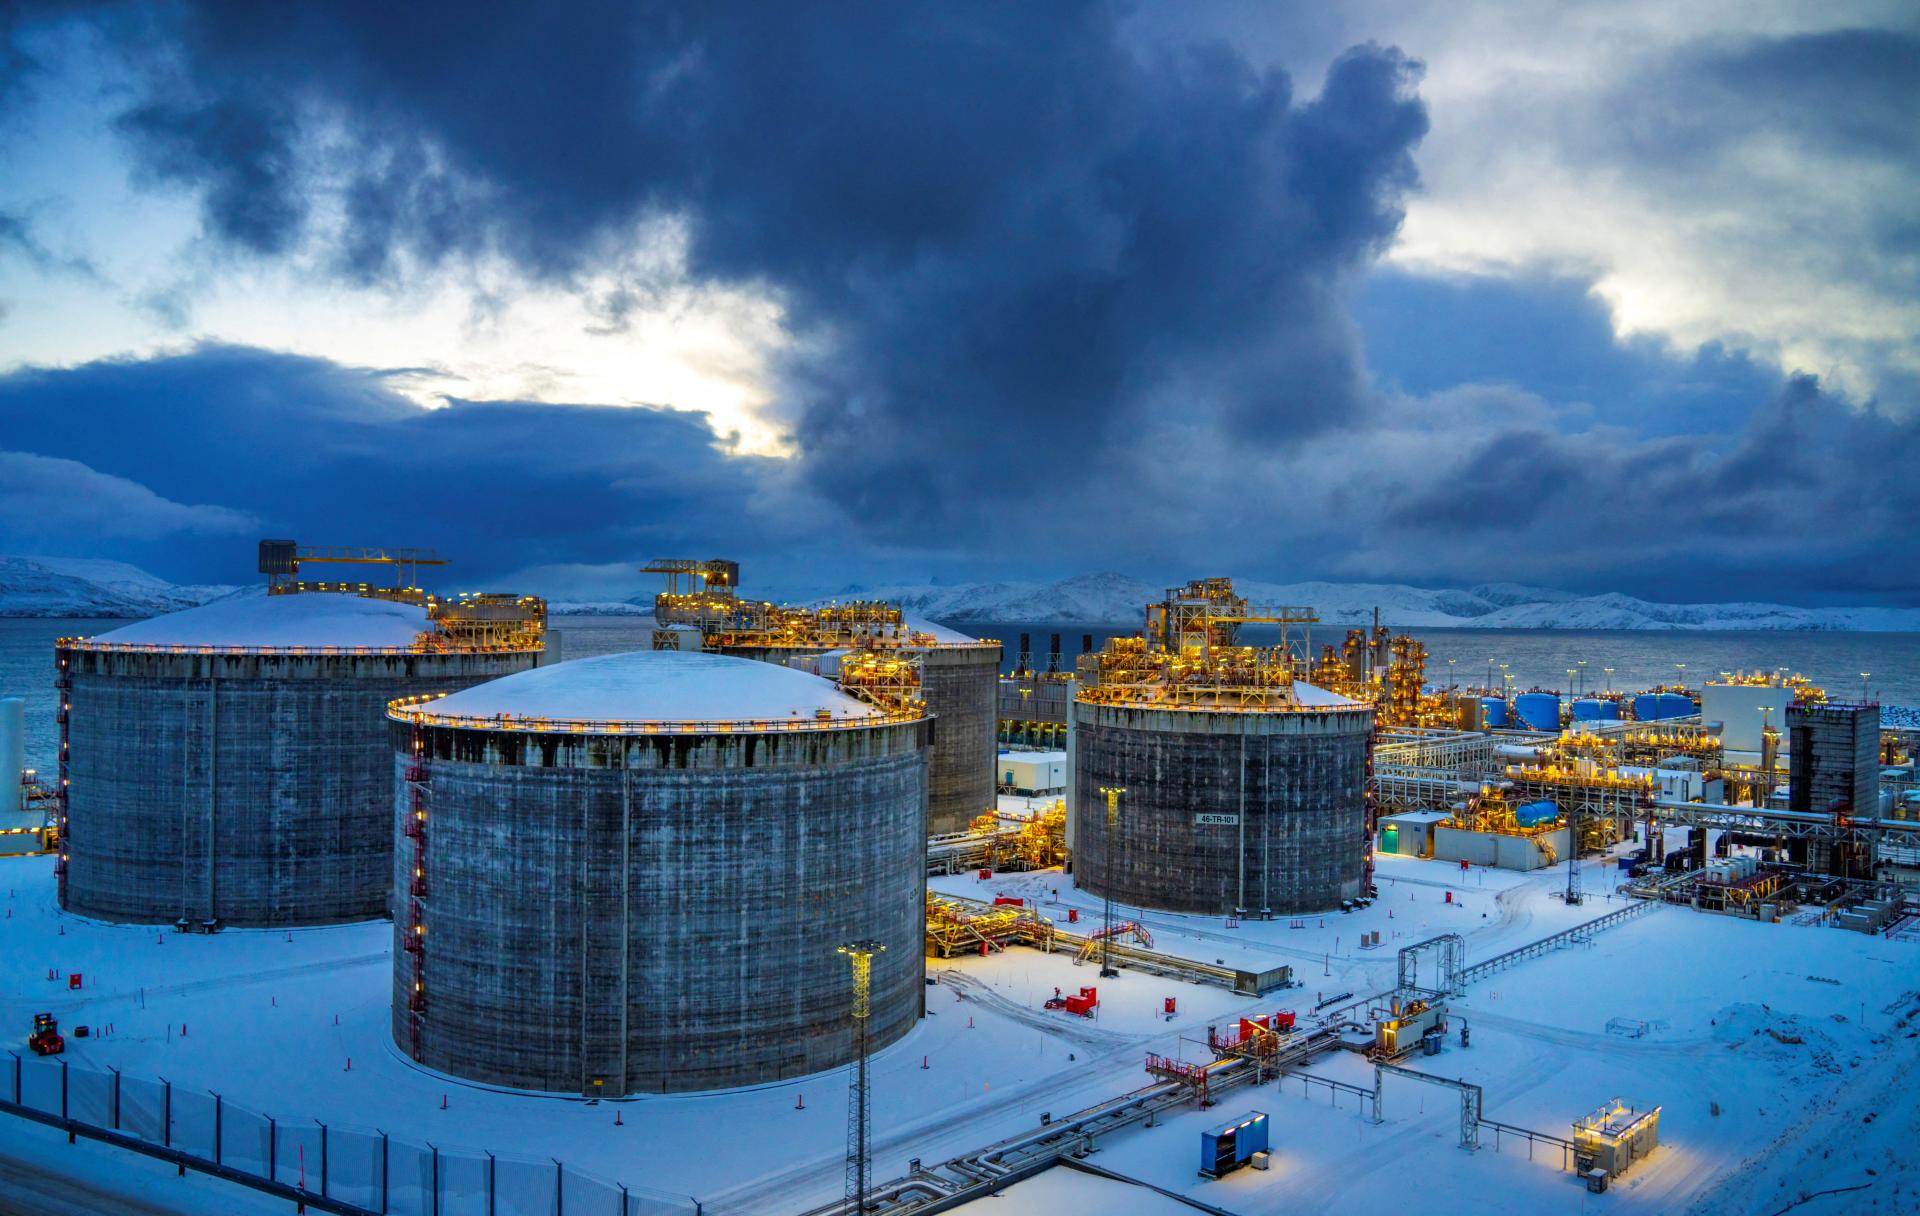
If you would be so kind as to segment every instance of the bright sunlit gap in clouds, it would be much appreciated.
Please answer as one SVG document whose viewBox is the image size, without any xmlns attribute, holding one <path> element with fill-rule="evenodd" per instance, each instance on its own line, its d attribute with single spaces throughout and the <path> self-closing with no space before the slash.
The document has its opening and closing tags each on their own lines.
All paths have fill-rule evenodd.
<svg viewBox="0 0 1920 1216">
<path fill-rule="evenodd" d="M 725 451 L 787 457 L 793 451 L 783 420 L 773 415 L 773 361 L 788 344 L 779 301 L 757 286 L 695 281 L 686 273 L 687 225 L 677 217 L 644 218 L 602 244 L 585 271 L 538 280 L 501 254 L 451 255 L 429 266 L 401 255 L 387 273 L 362 285 L 336 273 L 346 231 L 344 189 L 352 152 L 323 136 L 312 151 L 309 236 L 289 256 L 261 258 L 219 247 L 205 236 L 192 195 L 136 178 L 112 130 L 121 96 L 61 73 L 42 79 L 24 103 L 22 136 L 0 151 L 0 211 L 32 222 L 32 249 L 0 247 L 1 293 L 13 303 L 0 330 L 0 373 L 24 366 L 76 366 L 105 357 L 147 358 L 207 343 L 253 346 L 319 357 L 350 366 L 393 371 L 387 383 L 423 407 L 438 408 L 450 398 L 680 409 L 707 413 Z"/>
</svg>

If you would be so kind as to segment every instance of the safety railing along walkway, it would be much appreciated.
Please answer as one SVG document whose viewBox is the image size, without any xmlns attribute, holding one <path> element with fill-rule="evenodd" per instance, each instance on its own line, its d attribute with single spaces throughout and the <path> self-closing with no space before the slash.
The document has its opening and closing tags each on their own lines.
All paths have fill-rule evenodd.
<svg viewBox="0 0 1920 1216">
<path fill-rule="evenodd" d="M 1463 968 L 1459 971 L 1459 982 L 1464 986 L 1517 963 L 1573 945 L 1584 944 L 1597 934 L 1664 905 L 1657 901 L 1637 900 L 1613 912 Z"/>
</svg>

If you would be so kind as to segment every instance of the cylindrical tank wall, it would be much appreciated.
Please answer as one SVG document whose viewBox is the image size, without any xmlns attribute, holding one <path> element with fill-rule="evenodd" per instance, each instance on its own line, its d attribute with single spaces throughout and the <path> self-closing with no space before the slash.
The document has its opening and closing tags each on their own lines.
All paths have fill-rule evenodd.
<svg viewBox="0 0 1920 1216">
<path fill-rule="evenodd" d="M 922 694 L 928 712 L 935 717 L 933 740 L 929 756 L 928 832 L 932 834 L 962 831 L 977 817 L 996 807 L 997 704 L 1000 646 L 980 641 L 901 651 L 919 660 Z M 815 654 L 819 651 L 761 647 L 730 647 L 719 653 L 784 665 L 796 654 Z"/>
<path fill-rule="evenodd" d="M 1130 905 L 1218 915 L 1239 909 L 1299 912 L 1326 908 L 1361 894 L 1366 846 L 1364 780 L 1372 711 L 1364 708 L 1259 713 L 1144 708 L 1075 702 L 1075 874 L 1081 887 Z M 1122 787 L 1115 846 L 1110 850 L 1104 787 Z"/>
<path fill-rule="evenodd" d="M 608 1094 L 702 1090 L 770 1082 L 835 1067 L 850 1060 L 850 965 L 837 946 L 873 938 L 887 946 L 872 962 L 871 1044 L 876 1049 L 904 1035 L 922 1011 L 927 721 L 837 730 L 698 735 L 590 736 L 423 727 L 428 802 L 420 907 L 423 1010 L 410 1010 L 415 955 L 405 950 L 406 916 L 396 916 L 393 1027 L 396 1043 L 429 1067 L 481 1081 L 541 1091 Z M 405 835 L 411 790 L 400 781 L 395 828 L 396 912 L 408 910 L 415 843 Z M 396 763 L 404 776 L 411 728 L 395 723 Z"/>
<path fill-rule="evenodd" d="M 934 743 L 929 760 L 928 832 L 936 834 L 966 830 L 973 819 L 996 806 L 997 700 L 1000 651 L 996 645 L 984 644 L 941 647 L 910 652 L 920 657 L 923 695 L 928 711 L 936 717 Z"/>
<path fill-rule="evenodd" d="M 1560 699 L 1557 694 L 1543 693 L 1523 693 L 1515 698 L 1513 704 L 1515 715 L 1525 727 L 1538 731 L 1554 731 L 1560 729 Z"/>
<path fill-rule="evenodd" d="M 459 689 L 534 665 L 534 653 L 451 653 L 343 656 L 113 652 L 75 648 L 58 653 L 71 672 L 67 909 L 80 914 L 128 922 L 215 921 L 244 928 L 311 925 L 382 917 L 390 910 L 392 784 L 386 703 L 399 697 Z"/>
</svg>

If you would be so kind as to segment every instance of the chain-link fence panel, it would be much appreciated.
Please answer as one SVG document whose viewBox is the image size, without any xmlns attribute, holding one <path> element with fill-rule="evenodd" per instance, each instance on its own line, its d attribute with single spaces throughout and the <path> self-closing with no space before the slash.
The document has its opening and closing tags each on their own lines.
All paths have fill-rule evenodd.
<svg viewBox="0 0 1920 1216">
<path fill-rule="evenodd" d="M 327 1128 L 327 1195 L 375 1211 L 382 1210 L 385 1174 L 385 1140 L 379 1132 L 371 1129 L 334 1125 Z"/>
<path fill-rule="evenodd" d="M 603 1178 L 567 1167 L 560 1171 L 560 1186 L 566 1216 L 625 1216 L 623 1209 L 623 1196 L 619 1186 Z"/>
<path fill-rule="evenodd" d="M 166 1123 L 166 1100 L 164 1083 L 134 1076 L 123 1076 L 120 1085 L 120 1130 L 151 1143 L 165 1145 L 167 1136 Z"/>
<path fill-rule="evenodd" d="M 67 1117 L 99 1127 L 114 1128 L 117 1122 L 114 1106 L 114 1074 L 82 1066 L 70 1065 L 68 1069 Z"/>
<path fill-rule="evenodd" d="M 223 1103 L 220 1139 L 221 1147 L 220 1160 L 222 1164 L 264 1178 L 271 1175 L 270 1159 L 272 1132 L 268 1119 L 262 1115 L 231 1103 Z"/>
<path fill-rule="evenodd" d="M 390 1140 L 388 1153 L 389 1181 L 386 1210 L 394 1216 L 432 1216 L 437 1164 L 433 1151 L 429 1146 L 395 1139 Z"/>
<path fill-rule="evenodd" d="M 484 1216 L 489 1210 L 490 1173 L 486 1154 L 459 1150 L 441 1152 L 439 1156 L 438 1181 L 440 1202 L 438 1210 L 441 1216 Z"/>
<path fill-rule="evenodd" d="M 319 1192 L 323 1149 L 322 1130 L 317 1123 L 279 1123 L 275 1130 L 275 1181 Z"/>
<path fill-rule="evenodd" d="M 209 1093 L 176 1085 L 172 1089 L 171 1110 L 172 1119 L 171 1144 L 173 1148 L 211 1160 L 216 1157 L 216 1099 Z"/>
<path fill-rule="evenodd" d="M 63 1063 L 58 1060 L 32 1055 L 21 1057 L 19 1077 L 20 1103 L 34 1110 L 57 1115 L 62 1112 L 62 1081 Z"/>
<path fill-rule="evenodd" d="M 557 1191 L 558 1170 L 553 1162 L 497 1156 L 495 1166 L 495 1186 L 494 1195 L 496 1216 L 558 1216 Z"/>
</svg>

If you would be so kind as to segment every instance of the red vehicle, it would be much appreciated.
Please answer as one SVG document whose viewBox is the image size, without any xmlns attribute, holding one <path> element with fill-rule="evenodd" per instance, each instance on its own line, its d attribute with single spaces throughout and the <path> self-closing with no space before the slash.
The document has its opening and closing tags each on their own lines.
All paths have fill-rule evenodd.
<svg viewBox="0 0 1920 1216">
<path fill-rule="evenodd" d="M 57 1055 L 64 1053 L 64 1037 L 59 1033 L 56 1019 L 49 1013 L 34 1014 L 34 1028 L 26 1043 L 39 1056 Z"/>
</svg>

